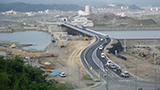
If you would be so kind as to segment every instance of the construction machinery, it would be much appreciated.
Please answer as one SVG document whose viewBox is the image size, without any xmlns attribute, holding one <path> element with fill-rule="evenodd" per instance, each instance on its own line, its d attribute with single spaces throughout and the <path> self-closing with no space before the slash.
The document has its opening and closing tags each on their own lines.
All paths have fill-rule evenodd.
<svg viewBox="0 0 160 90">
<path fill-rule="evenodd" d="M 84 40 L 88 40 L 88 37 L 84 37 Z"/>
<path fill-rule="evenodd" d="M 63 41 L 62 44 L 61 43 L 60 48 L 63 48 L 64 46 Z"/>
</svg>

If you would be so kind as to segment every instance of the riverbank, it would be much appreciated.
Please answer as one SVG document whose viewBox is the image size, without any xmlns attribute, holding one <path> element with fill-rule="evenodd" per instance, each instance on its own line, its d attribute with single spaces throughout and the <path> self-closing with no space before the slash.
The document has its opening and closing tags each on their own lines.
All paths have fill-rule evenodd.
<svg viewBox="0 0 160 90">
<path fill-rule="evenodd" d="M 88 27 L 91 29 L 97 31 L 112 31 L 115 30 L 113 31 L 127 30 L 160 30 L 160 26 L 111 26 L 101 27 L 95 26 L 97 27 Z"/>
</svg>

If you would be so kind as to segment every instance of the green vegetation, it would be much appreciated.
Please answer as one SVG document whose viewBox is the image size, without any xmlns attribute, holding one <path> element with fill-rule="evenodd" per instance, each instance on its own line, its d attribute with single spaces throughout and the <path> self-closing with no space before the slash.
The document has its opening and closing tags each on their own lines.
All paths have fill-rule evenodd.
<svg viewBox="0 0 160 90">
<path fill-rule="evenodd" d="M 2 57 L 0 57 L 0 77 L 2 77 L 4 78 L 0 78 L 0 88 L 4 90 L 64 90 L 69 89 L 68 87 L 63 84 L 59 84 L 58 82 L 54 80 L 49 80 L 48 82 L 45 78 L 49 75 L 43 75 L 44 72 L 39 68 L 24 65 L 24 64 L 23 60 L 19 59 L 21 58 L 17 56 L 15 58 L 11 59 L 5 59 Z"/>
<path fill-rule="evenodd" d="M 102 24 L 94 24 L 94 26 L 102 27 L 106 27 L 108 25 Z"/>
<path fill-rule="evenodd" d="M 158 89 L 154 89 L 156 90 L 160 90 L 160 88 L 156 88 Z"/>
<path fill-rule="evenodd" d="M 133 68 L 133 66 L 131 66 L 125 65 L 126 68 Z"/>
<path fill-rule="evenodd" d="M 120 26 L 127 26 L 127 24 L 120 24 L 122 25 L 117 25 Z"/>
<path fill-rule="evenodd" d="M 84 79 L 82 80 L 91 80 L 93 79 L 88 76 L 83 75 L 85 76 L 81 77 Z"/>
<path fill-rule="evenodd" d="M 158 46 L 154 47 L 159 50 L 160 50 L 160 47 Z"/>
<path fill-rule="evenodd" d="M 87 84 L 87 86 L 93 86 L 95 84 Z"/>
<path fill-rule="evenodd" d="M 0 43 L 12 44 L 14 43 L 15 44 L 19 44 L 19 42 L 15 42 L 5 41 L 0 41 Z"/>
</svg>

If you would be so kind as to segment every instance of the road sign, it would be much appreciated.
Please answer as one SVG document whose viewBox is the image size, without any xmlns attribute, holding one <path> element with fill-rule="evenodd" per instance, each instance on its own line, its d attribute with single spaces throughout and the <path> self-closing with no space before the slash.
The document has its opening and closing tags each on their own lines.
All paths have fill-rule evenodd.
<svg viewBox="0 0 160 90">
<path fill-rule="evenodd" d="M 90 67 L 91 72 L 92 71 L 92 67 Z"/>
<path fill-rule="evenodd" d="M 100 74 L 98 74 L 98 79 L 100 79 Z"/>
</svg>

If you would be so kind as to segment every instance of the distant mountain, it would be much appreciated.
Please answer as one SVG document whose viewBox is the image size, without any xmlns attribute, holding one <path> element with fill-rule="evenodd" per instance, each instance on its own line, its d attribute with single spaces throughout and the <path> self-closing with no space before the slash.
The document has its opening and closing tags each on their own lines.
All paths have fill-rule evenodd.
<svg viewBox="0 0 160 90">
<path fill-rule="evenodd" d="M 140 10 L 144 10 L 142 9 L 136 5 L 134 4 L 132 5 L 131 6 L 130 4 L 129 9 Z"/>
<path fill-rule="evenodd" d="M 0 0 L 0 3 L 6 3 L 17 2 L 21 2 L 35 4 L 73 4 L 81 6 L 88 5 L 101 6 L 107 4 L 113 3 L 120 4 L 126 4 L 130 5 L 135 4 L 139 6 L 160 6 L 160 0 Z"/>
<path fill-rule="evenodd" d="M 31 12 L 43 11 L 47 9 L 51 10 L 55 10 L 56 8 L 56 10 L 67 11 L 74 11 L 83 10 L 84 8 L 77 5 L 69 4 L 31 4 L 19 2 L 16 2 L 12 3 L 0 3 L 0 12 L 8 11 L 12 9 L 15 11 L 25 12 L 29 12 L 33 11 Z"/>
</svg>

